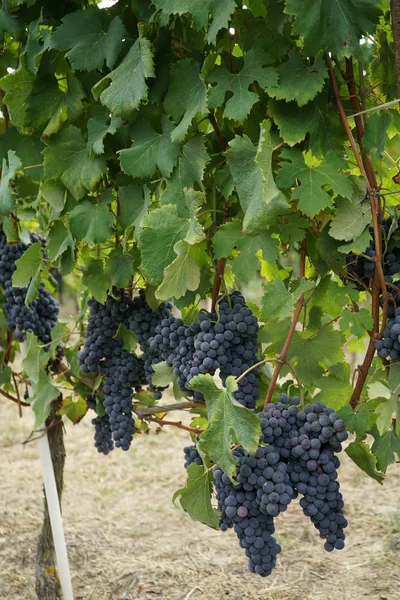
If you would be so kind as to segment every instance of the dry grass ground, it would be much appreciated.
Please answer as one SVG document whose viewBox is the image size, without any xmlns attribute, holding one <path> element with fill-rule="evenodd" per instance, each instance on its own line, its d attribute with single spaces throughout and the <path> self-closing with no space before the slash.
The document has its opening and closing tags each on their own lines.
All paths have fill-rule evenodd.
<svg viewBox="0 0 400 600">
<path fill-rule="evenodd" d="M 283 548 L 277 567 L 270 578 L 262 579 L 247 572 L 245 558 L 232 532 L 222 534 L 195 523 L 172 505 L 171 496 L 185 481 L 181 447 L 189 440 L 184 431 L 175 430 L 159 435 L 153 434 L 136 439 L 129 454 L 115 451 L 108 457 L 97 455 L 92 443 L 92 428 L 88 419 L 77 426 L 67 424 L 65 441 L 67 452 L 63 512 L 76 600 L 223 600 L 400 600 L 400 465 L 390 468 L 384 487 L 365 477 L 344 455 L 341 479 L 350 524 L 345 551 L 326 554 L 316 531 L 295 502 L 277 521 L 277 536 Z M 34 571 L 35 545 L 42 518 L 42 487 L 36 444 L 20 445 L 30 432 L 31 420 L 29 412 L 19 421 L 14 405 L 0 398 L 0 598 L 10 600 L 34 600 Z"/>
</svg>

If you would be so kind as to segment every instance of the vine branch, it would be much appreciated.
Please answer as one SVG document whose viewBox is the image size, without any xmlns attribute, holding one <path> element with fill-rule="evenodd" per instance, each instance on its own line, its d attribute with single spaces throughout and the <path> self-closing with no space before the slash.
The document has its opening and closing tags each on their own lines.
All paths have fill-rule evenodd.
<svg viewBox="0 0 400 600">
<path fill-rule="evenodd" d="M 158 406 L 142 408 L 138 407 L 134 405 L 133 410 L 139 417 L 146 417 L 146 416 L 169 412 L 175 410 L 184 410 L 189 408 L 204 407 L 204 403 L 197 402 L 185 401 L 186 402 L 177 403 L 169 405 L 163 406 Z"/>
<path fill-rule="evenodd" d="M 264 404 L 264 409 L 271 400 L 280 372 L 284 364 L 288 364 L 286 358 L 303 306 L 304 300 L 304 293 L 299 298 L 297 302 L 291 325 L 281 352 L 276 358 L 277 362 L 275 366 L 274 370 L 267 393 Z M 300 269 L 300 277 L 305 277 L 306 253 L 306 242 L 304 238 L 302 243 Z"/>
<path fill-rule="evenodd" d="M 193 433 L 200 435 L 204 430 L 199 428 L 193 428 L 189 426 L 184 425 L 181 421 L 170 421 L 155 417 L 147 417 L 146 420 L 153 422 L 155 422 L 162 426 L 164 425 L 173 426 L 180 429 Z"/>
<path fill-rule="evenodd" d="M 382 265 L 382 237 L 380 219 L 378 215 L 378 207 L 376 203 L 376 177 L 371 162 L 362 145 L 362 138 L 364 131 L 361 115 L 355 115 L 356 129 L 361 152 L 359 152 L 353 135 L 347 120 L 339 92 L 338 85 L 330 57 L 327 52 L 326 56 L 330 79 L 338 111 L 348 139 L 360 171 L 366 182 L 367 193 L 370 204 L 373 224 L 375 247 L 375 271 L 372 284 L 372 306 L 373 328 L 370 334 L 370 339 L 363 363 L 358 368 L 358 375 L 356 384 L 349 404 L 354 408 L 359 402 L 366 378 L 373 359 L 375 347 L 375 339 L 380 335 L 379 324 L 379 305 L 380 291 L 382 291 L 384 301 L 381 334 L 385 326 L 388 300 Z M 360 110 L 355 88 L 352 60 L 347 59 L 346 83 L 349 89 L 353 109 L 359 114 Z"/>
</svg>

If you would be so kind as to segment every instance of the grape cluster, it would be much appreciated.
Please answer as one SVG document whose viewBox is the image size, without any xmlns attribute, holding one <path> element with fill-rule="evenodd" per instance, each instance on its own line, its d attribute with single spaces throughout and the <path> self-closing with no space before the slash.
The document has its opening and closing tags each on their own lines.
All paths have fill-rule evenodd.
<svg viewBox="0 0 400 600">
<path fill-rule="evenodd" d="M 109 420 L 109 424 L 115 446 L 125 451 L 129 449 L 135 431 L 134 420 L 132 414 L 132 397 L 134 389 L 140 391 L 144 378 L 143 362 L 136 355 L 123 349 L 121 340 L 112 340 L 109 344 L 111 355 L 107 357 L 101 367 L 101 373 L 106 377 L 103 385 L 104 399 L 103 405 Z"/>
<path fill-rule="evenodd" d="M 4 310 L 7 320 L 7 324 L 9 331 L 14 333 L 14 337 L 19 341 L 24 341 L 27 332 L 34 333 L 45 345 L 51 341 L 51 332 L 57 321 L 59 309 L 57 304 L 52 297 L 49 291 L 45 289 L 44 284 L 40 282 L 37 298 L 27 305 L 25 303 L 27 288 L 17 288 L 12 285 L 12 276 L 16 268 L 15 262 L 22 256 L 29 246 L 21 243 L 13 244 L 8 244 L 5 235 L 1 231 L 0 236 L 0 284 L 4 291 L 5 302 Z M 44 245 L 45 241 L 35 234 L 31 234 L 32 243 L 39 241 Z"/>
<path fill-rule="evenodd" d="M 232 452 L 237 462 L 235 484 L 217 465 L 214 469 L 214 479 L 218 504 L 221 511 L 220 529 L 224 531 L 233 527 L 238 536 L 241 547 L 245 548 L 250 570 L 263 576 L 269 575 L 275 564 L 280 548 L 271 535 L 274 531 L 273 519 L 286 509 L 290 502 L 300 494 L 300 504 L 305 515 L 309 517 L 325 541 L 324 546 L 327 551 L 344 548 L 344 530 L 348 525 L 343 513 L 344 504 L 337 477 L 340 463 L 336 453 L 341 451 L 343 442 L 348 436 L 344 423 L 333 410 L 318 402 L 308 404 L 301 410 L 299 397 L 289 398 L 287 394 L 280 394 L 278 403 L 268 405 L 265 411 L 259 414 L 261 422 L 261 444 L 254 457 L 240 447 Z"/>
<path fill-rule="evenodd" d="M 186 469 L 190 464 L 194 463 L 198 465 L 202 465 L 204 463 L 203 462 L 197 450 L 195 445 L 191 445 L 189 446 L 185 446 L 183 449 L 185 459 L 184 466 Z"/>
<path fill-rule="evenodd" d="M 171 315 L 163 319 L 156 328 L 154 337 L 150 339 L 150 350 L 156 354 L 158 361 L 164 360 L 174 369 L 179 387 L 196 400 L 202 400 L 201 393 L 190 390 L 190 379 L 200 374 L 214 374 L 218 368 L 224 384 L 228 375 L 239 376 L 257 362 L 257 338 L 258 328 L 257 319 L 246 305 L 243 296 L 238 292 L 233 292 L 229 298 L 221 298 L 219 304 L 219 313 L 200 312 L 196 321 L 186 326 L 182 320 Z M 239 382 L 239 388 L 235 395 L 235 399 L 248 408 L 254 408 L 258 397 L 257 377 L 255 369 Z"/>
<path fill-rule="evenodd" d="M 383 339 L 375 341 L 375 347 L 378 352 L 378 356 L 383 359 L 390 359 L 394 361 L 400 359 L 400 307 L 397 307 L 394 312 L 394 318 L 390 318 L 387 322 L 385 330 L 383 332 Z"/>
<path fill-rule="evenodd" d="M 264 480 L 263 486 L 269 481 L 262 473 L 271 467 L 262 452 L 263 448 L 259 448 L 255 457 L 249 455 L 240 448 L 235 453 L 238 460 L 237 474 L 238 484 L 233 484 L 227 475 L 218 467 L 214 467 L 214 477 L 218 506 L 221 511 L 220 530 L 225 531 L 229 528 L 233 528 L 238 538 L 240 547 L 244 549 L 248 560 L 249 570 L 264 577 L 269 575 L 276 564 L 276 556 L 282 550 L 272 535 L 275 530 L 273 518 L 264 507 L 257 492 L 263 488 L 257 485 L 259 477 Z"/>
<path fill-rule="evenodd" d="M 128 307 L 125 297 L 116 295 L 118 297 L 108 296 L 104 305 L 93 299 L 89 300 L 90 314 L 86 330 L 84 346 L 83 350 L 78 354 L 78 360 L 81 370 L 86 373 L 97 373 L 102 362 L 106 359 L 111 357 L 115 346 L 111 343 L 117 332 L 118 327 L 125 317 Z"/>
<path fill-rule="evenodd" d="M 369 230 L 371 236 L 371 240 L 368 247 L 363 254 L 370 258 L 350 253 L 346 257 L 346 268 L 351 280 L 359 290 L 364 290 L 369 287 L 370 281 L 374 275 L 375 269 L 375 261 L 373 260 L 376 256 L 375 243 L 373 238 L 374 232 L 371 226 Z M 396 274 L 400 273 L 400 248 L 393 248 L 389 253 L 385 252 L 387 240 L 392 223 L 392 218 L 382 220 L 382 240 L 384 256 L 383 257 L 383 270 L 385 281 L 389 284 L 393 283 L 393 279 Z"/>
<path fill-rule="evenodd" d="M 155 387 L 152 383 L 153 365 L 162 361 L 160 350 L 156 344 L 151 345 L 150 342 L 156 332 L 157 328 L 164 319 L 168 319 L 171 315 L 172 304 L 164 302 L 153 311 L 148 305 L 146 301 L 145 293 L 144 292 L 135 297 L 126 318 L 126 325 L 135 333 L 140 347 L 143 353 L 142 357 L 144 365 L 145 377 L 150 389 L 154 394 L 156 400 L 161 399 L 162 393 L 162 388 Z"/>
<path fill-rule="evenodd" d="M 94 444 L 98 452 L 107 455 L 114 449 L 114 445 L 108 414 L 98 415 L 90 421 L 95 427 L 94 440 Z M 96 411 L 96 399 L 92 396 L 86 397 L 86 402 L 89 409 Z"/>
</svg>

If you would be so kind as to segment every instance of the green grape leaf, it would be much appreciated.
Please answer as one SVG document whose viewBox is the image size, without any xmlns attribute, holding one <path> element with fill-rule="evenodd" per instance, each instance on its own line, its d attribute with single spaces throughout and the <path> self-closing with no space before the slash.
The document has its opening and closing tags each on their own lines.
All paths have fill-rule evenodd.
<svg viewBox="0 0 400 600">
<path fill-rule="evenodd" d="M 363 143 L 366 149 L 370 151 L 375 158 L 380 158 L 384 150 L 389 128 L 393 120 L 392 113 L 385 111 L 379 111 L 381 112 L 376 112 L 369 116 L 365 124 L 365 134 L 363 139 Z"/>
<path fill-rule="evenodd" d="M 6 33 L 17 41 L 19 41 L 23 38 L 24 30 L 23 24 L 18 17 L 9 14 L 7 8 L 7 3 L 3 3 L 0 12 L 0 39 L 2 47 L 4 43 L 4 34 Z"/>
<path fill-rule="evenodd" d="M 32 332 L 27 332 L 22 365 L 25 372 L 32 383 L 38 383 L 41 370 L 44 369 L 49 359 L 49 355 L 41 349 L 36 336 Z"/>
<path fill-rule="evenodd" d="M 72 423 L 76 424 L 80 422 L 82 418 L 87 412 L 87 405 L 85 399 L 80 397 L 75 400 L 71 397 L 66 397 L 68 398 L 64 398 L 61 406 L 58 412 L 58 414 L 66 416 Z"/>
<path fill-rule="evenodd" d="M 364 253 L 366 248 L 368 248 L 369 244 L 371 240 L 371 235 L 367 226 L 366 228 L 359 237 L 356 238 L 352 241 L 341 245 L 337 248 L 339 252 L 346 255 L 352 252 L 356 254 Z"/>
<path fill-rule="evenodd" d="M 193 239 L 193 228 L 191 228 L 189 220 L 179 218 L 176 207 L 172 205 L 165 205 L 150 212 L 142 221 L 142 229 L 139 235 L 138 245 L 141 253 L 142 261 L 141 267 L 144 274 L 150 283 L 156 285 L 160 284 L 163 280 L 164 269 L 176 258 L 176 253 L 174 247 L 177 241 L 184 240 L 190 242 L 187 238 L 188 234 Z M 200 241 L 195 237 L 194 241 Z M 196 219 L 192 219 L 193 223 Z"/>
<path fill-rule="evenodd" d="M 293 337 L 288 354 L 288 361 L 294 366 L 301 381 L 306 385 L 314 385 L 315 380 L 321 377 L 326 369 L 333 365 L 344 361 L 344 355 L 342 347 L 344 343 L 345 339 L 342 333 L 330 327 L 326 327 L 312 336 L 306 337 L 303 334 L 296 331 Z"/>
<path fill-rule="evenodd" d="M 107 135 L 114 135 L 122 123 L 121 118 L 112 115 L 109 122 L 108 114 L 105 111 L 103 114 L 90 118 L 87 123 L 88 131 L 88 144 L 90 151 L 96 155 L 104 154 L 104 140 Z"/>
<path fill-rule="evenodd" d="M 363 404 L 359 405 L 356 411 L 353 411 L 352 407 L 348 404 L 343 406 L 337 411 L 340 418 L 344 420 L 346 424 L 346 429 L 351 432 L 355 432 L 358 437 L 363 437 L 368 429 L 369 413 L 368 408 Z"/>
<path fill-rule="evenodd" d="M 352 387 L 350 383 L 332 375 L 321 377 L 315 381 L 313 385 L 321 390 L 313 397 L 313 401 L 320 401 L 328 407 L 332 408 L 336 411 L 348 404 L 348 403 L 353 391 Z"/>
<path fill-rule="evenodd" d="M 93 6 L 65 15 L 62 19 L 62 23 L 54 32 L 51 37 L 50 48 L 67 51 L 66 56 L 74 69 L 90 71 L 96 69 L 101 69 L 105 62 L 108 68 L 112 69 L 122 48 L 125 31 L 121 18 L 117 15 L 110 23 L 106 12 Z"/>
<path fill-rule="evenodd" d="M 302 38 L 304 46 L 303 50 L 305 55 L 316 56 L 321 48 L 328 51 L 340 58 L 352 56 L 361 57 L 362 48 L 359 42 L 362 35 L 374 32 L 374 25 L 377 21 L 381 12 L 379 0 L 337 0 L 333 2 L 329 0 L 286 0 L 285 12 L 295 16 L 294 32 Z"/>
<path fill-rule="evenodd" d="M 277 176 L 277 184 L 283 188 L 288 188 L 298 180 L 301 184 L 295 188 L 291 195 L 292 200 L 298 199 L 298 208 L 306 215 L 311 218 L 331 205 L 331 196 L 322 188 L 327 185 L 332 189 L 335 194 L 339 194 L 346 198 L 350 198 L 352 194 L 352 184 L 350 176 L 337 172 L 341 169 L 347 168 L 345 161 L 330 151 L 319 166 L 310 166 L 306 164 L 300 150 L 294 150 L 283 150 L 281 155 L 285 160 Z"/>
<path fill-rule="evenodd" d="M 106 301 L 109 284 L 108 278 L 104 276 L 104 266 L 102 260 L 94 260 L 87 265 L 83 270 L 82 282 L 85 287 L 87 287 L 91 295 L 102 304 Z"/>
<path fill-rule="evenodd" d="M 170 176 L 177 161 L 180 151 L 179 147 L 171 141 L 170 135 L 174 125 L 164 116 L 162 123 L 162 134 L 155 131 L 149 122 L 142 120 L 132 128 L 131 135 L 134 142 L 130 148 L 123 149 L 119 152 L 121 167 L 125 173 L 135 178 L 148 177 L 153 175 L 158 167 L 162 175 L 167 178 Z"/>
<path fill-rule="evenodd" d="M 329 233 L 335 239 L 348 241 L 357 239 L 364 232 L 366 227 L 371 222 L 371 210 L 368 202 L 363 203 L 356 199 L 347 200 L 339 197 L 336 201 L 336 210 L 335 215 L 331 222 Z M 363 247 L 363 253 L 368 245 Z"/>
<path fill-rule="evenodd" d="M 202 393 L 206 401 L 209 425 L 206 431 L 200 436 L 199 447 L 214 462 L 219 465 L 221 469 L 231 477 L 236 473 L 235 460 L 232 454 L 232 446 L 239 444 L 249 452 L 254 454 L 258 446 L 260 433 L 260 419 L 256 414 L 240 405 L 233 397 L 233 393 L 239 388 L 234 377 L 227 377 L 225 388 L 219 388 L 210 374 L 192 377 L 190 384 L 190 388 Z"/>
<path fill-rule="evenodd" d="M 15 197 L 13 192 L 10 187 L 10 182 L 16 179 L 16 171 L 22 167 L 22 162 L 13 150 L 8 150 L 7 159 L 3 158 L 2 164 L 0 186 L 0 214 L 3 215 L 8 216 L 14 207 L 15 205 Z"/>
<path fill-rule="evenodd" d="M 178 125 L 172 130 L 171 137 L 172 142 L 177 143 L 182 142 L 194 117 L 198 113 L 204 114 L 207 110 L 206 99 L 206 86 L 200 76 L 200 64 L 192 58 L 186 58 L 173 64 L 171 68 L 170 83 L 164 102 L 165 111 L 169 114 Z"/>
<path fill-rule="evenodd" d="M 194 188 L 196 182 L 202 190 L 202 184 L 205 168 L 208 161 L 208 157 L 203 136 L 197 135 L 190 139 L 182 148 L 182 156 L 179 158 L 177 166 L 173 172 L 171 179 L 167 182 L 165 190 L 162 192 L 160 200 L 162 204 L 175 204 L 180 217 L 185 218 L 189 215 L 184 192 L 184 188 Z"/>
<path fill-rule="evenodd" d="M 55 220 L 52 225 L 48 236 L 46 250 L 49 257 L 52 261 L 56 260 L 65 252 L 69 249 L 74 249 L 74 243 L 71 235 L 67 228 L 61 220 Z"/>
<path fill-rule="evenodd" d="M 274 90 L 278 83 L 277 73 L 274 67 L 264 67 L 265 63 L 268 62 L 268 56 L 262 51 L 257 49 L 253 49 L 248 51 L 244 58 L 243 68 L 237 73 L 231 73 L 225 65 L 216 66 L 208 75 L 207 82 L 211 84 L 216 84 L 209 90 L 209 99 L 208 103 L 211 108 L 217 108 L 225 104 L 224 114 L 229 118 L 240 122 L 244 122 L 254 104 L 260 100 L 259 95 L 253 91 L 249 91 L 250 85 L 256 82 L 263 88 L 268 88 L 268 90 Z M 225 97 L 228 92 L 230 95 L 229 99 L 225 102 Z"/>
<path fill-rule="evenodd" d="M 270 134 L 271 123 L 267 121 L 262 121 L 258 148 L 256 148 L 247 136 L 240 137 L 236 136 L 229 144 L 230 148 L 226 153 L 228 163 L 236 188 L 242 208 L 245 213 L 243 224 L 243 232 L 249 235 L 254 235 L 265 231 L 270 225 L 275 223 L 278 214 L 284 212 L 288 209 L 286 199 L 275 183 L 271 164 L 273 147 Z"/>
<path fill-rule="evenodd" d="M 66 201 L 66 190 L 63 185 L 53 181 L 49 181 L 41 184 L 40 189 L 40 196 L 53 208 L 56 213 L 60 213 L 63 209 L 65 205 Z"/>
<path fill-rule="evenodd" d="M 377 469 L 377 459 L 371 452 L 370 447 L 365 442 L 359 441 L 352 441 L 345 449 L 346 454 L 351 458 L 356 465 L 370 477 L 382 485 L 384 478 L 384 474 Z"/>
<path fill-rule="evenodd" d="M 176 491 L 173 497 L 174 505 L 178 501 L 182 509 L 189 514 L 192 520 L 202 523 L 214 529 L 219 529 L 219 511 L 212 507 L 211 501 L 213 486 L 213 476 L 212 469 L 208 469 L 203 465 L 199 465 L 192 463 L 187 469 L 187 481 L 185 487 Z"/>
<path fill-rule="evenodd" d="M 400 440 L 394 428 L 380 435 L 376 426 L 373 426 L 371 433 L 374 438 L 374 442 L 371 448 L 372 451 L 375 455 L 377 460 L 377 466 L 380 471 L 385 472 L 388 466 L 394 463 L 396 455 L 399 460 L 400 458 Z"/>
<path fill-rule="evenodd" d="M 358 312 L 353 312 L 346 308 L 345 308 L 342 313 L 339 325 L 342 332 L 344 333 L 348 330 L 355 336 L 360 338 L 366 336 L 367 333 L 373 329 L 373 320 L 370 311 L 362 307 Z"/>
<path fill-rule="evenodd" d="M 324 157 L 328 151 L 335 151 L 341 154 L 344 137 L 344 130 L 337 116 L 335 103 L 330 102 L 328 92 L 323 91 L 307 104 L 301 107 L 294 101 L 290 102 L 271 100 L 268 104 L 268 113 L 274 120 L 285 143 L 292 146 L 304 140 L 308 133 L 310 138 L 309 145 L 315 156 Z"/>
<path fill-rule="evenodd" d="M 39 136 L 34 135 L 30 136 L 21 135 L 15 127 L 10 128 L 0 136 L 0 160 L 6 159 L 9 150 L 13 150 L 21 161 L 21 167 L 30 167 L 29 171 L 25 171 L 25 175 L 29 172 L 29 177 L 35 180 L 41 179 L 43 174 L 43 169 L 41 165 L 43 158 L 41 153 L 44 147 L 45 147 Z M 35 164 L 40 166 L 32 168 Z"/>
<path fill-rule="evenodd" d="M 148 91 L 146 81 L 147 78 L 155 77 L 153 65 L 153 56 L 151 44 L 146 38 L 140 35 L 117 68 L 110 72 L 93 87 L 93 92 L 95 99 L 99 98 L 101 103 L 107 107 L 114 115 L 123 117 L 131 113 L 136 110 L 141 102 L 147 99 Z"/>
<path fill-rule="evenodd" d="M 107 241 L 111 233 L 113 222 L 113 218 L 107 206 L 111 198 L 107 195 L 104 199 L 97 204 L 93 203 L 89 200 L 85 200 L 79 203 L 70 213 L 70 227 L 72 235 L 79 241 L 85 239 L 90 245 Z"/>
<path fill-rule="evenodd" d="M 132 185 L 128 185 L 119 188 L 118 192 L 118 196 L 120 204 L 120 213 L 117 220 L 124 229 L 133 226 L 138 233 L 142 220 L 147 213 L 148 209 L 151 204 L 151 197 L 149 188 L 146 186 Z"/>
<path fill-rule="evenodd" d="M 196 291 L 200 283 L 200 269 L 194 260 L 190 255 L 190 246 L 187 242 L 180 240 L 174 245 L 174 252 L 178 255 L 166 268 L 164 272 L 164 277 L 162 282 L 155 292 L 156 297 L 161 300 L 166 300 L 172 298 L 180 299 L 189 290 Z"/>
<path fill-rule="evenodd" d="M 266 292 L 262 298 L 261 303 L 262 308 L 261 311 L 261 317 L 265 322 L 276 319 L 280 321 L 288 317 L 289 313 L 293 311 L 294 305 L 294 299 L 292 294 L 287 289 L 283 281 L 279 279 L 275 279 L 265 285 Z"/>
<path fill-rule="evenodd" d="M 234 248 L 240 249 L 240 254 L 232 260 L 232 265 L 233 273 L 243 281 L 247 283 L 255 273 L 259 267 L 259 261 L 257 254 L 261 249 L 263 259 L 269 263 L 274 263 L 278 257 L 277 248 L 277 240 L 272 238 L 268 233 L 261 233 L 255 236 L 242 235 L 242 224 L 240 219 L 235 219 L 221 226 L 217 232 L 213 241 L 215 256 L 217 259 L 228 256 Z"/>
<path fill-rule="evenodd" d="M 134 263 L 136 256 L 132 253 L 124 253 L 121 247 L 117 247 L 111 252 L 107 259 L 104 272 L 108 277 L 110 282 L 110 287 L 113 286 L 120 288 L 126 287 L 131 280 L 134 274 Z"/>
<path fill-rule="evenodd" d="M 39 380 L 36 384 L 32 386 L 32 394 L 29 399 L 35 416 L 35 429 L 36 429 L 43 425 L 50 413 L 50 405 L 52 401 L 60 396 L 60 392 L 50 381 L 49 375 L 47 374 L 45 370 L 41 370 L 39 376 Z"/>
<path fill-rule="evenodd" d="M 173 367 L 169 367 L 166 362 L 167 361 L 163 361 L 152 365 L 154 372 L 152 376 L 152 381 L 153 385 L 157 386 L 166 387 L 173 381 L 174 377 Z"/>
<path fill-rule="evenodd" d="M 63 120 L 68 116 L 71 121 L 78 119 L 83 109 L 82 101 L 85 95 L 81 84 L 74 75 L 68 74 L 65 80 L 64 92 L 59 87 L 57 80 L 53 75 L 46 75 L 36 76 L 22 66 L 17 70 L 1 79 L 1 87 L 6 93 L 4 100 L 7 105 L 13 125 L 17 127 L 24 133 L 31 134 L 47 125 L 42 135 L 47 137 L 58 131 Z M 43 103 L 43 97 L 47 99 Z"/>
<path fill-rule="evenodd" d="M 306 104 L 322 91 L 325 80 L 328 76 L 328 69 L 325 63 L 323 56 L 319 56 L 311 65 L 309 60 L 306 64 L 299 53 L 295 50 L 291 50 L 287 61 L 280 64 L 278 71 L 279 85 L 268 89 L 269 95 L 279 100 L 284 100 L 287 102 L 295 100 L 300 107 Z"/>
<path fill-rule="evenodd" d="M 27 288 L 25 303 L 28 305 L 37 295 L 40 283 L 40 273 L 43 263 L 43 256 L 42 247 L 40 242 L 34 242 L 15 263 L 16 269 L 13 274 L 12 279 L 13 286 L 21 288 Z"/>
<path fill-rule="evenodd" d="M 172 14 L 181 15 L 188 13 L 192 14 L 194 28 L 198 30 L 207 28 L 209 21 L 209 15 L 212 14 L 212 20 L 208 29 L 206 38 L 209 44 L 215 44 L 218 32 L 223 28 L 227 28 L 231 14 L 235 9 L 236 5 L 234 0 L 224 0 L 224 3 L 217 0 L 154 0 L 153 3 L 162 13 L 163 17 L 167 17 Z"/>
<path fill-rule="evenodd" d="M 92 191 L 101 178 L 105 170 L 105 163 L 103 159 L 99 157 L 91 158 L 86 144 L 83 140 L 80 130 L 72 126 L 68 126 L 50 141 L 48 147 L 44 149 L 43 153 L 44 157 L 44 175 L 47 180 L 60 180 L 72 195 L 78 200 L 84 197 L 88 191 Z"/>
</svg>

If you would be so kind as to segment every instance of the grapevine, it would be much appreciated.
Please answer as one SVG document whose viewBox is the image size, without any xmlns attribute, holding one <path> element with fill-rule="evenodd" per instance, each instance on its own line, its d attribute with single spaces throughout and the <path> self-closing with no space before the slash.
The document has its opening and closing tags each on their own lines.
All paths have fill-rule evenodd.
<svg viewBox="0 0 400 600">
<path fill-rule="evenodd" d="M 9 0 L 1 6 L 0 115 L 0 401 L 34 413 L 36 428 L 71 419 L 77 436 L 83 419 L 89 422 L 94 440 L 93 456 L 107 469 L 147 436 L 159 435 L 164 447 L 175 430 L 187 436 L 183 451 L 185 481 L 173 501 L 195 521 L 221 531 L 234 530 L 251 572 L 266 578 L 287 556 L 278 525 L 297 499 L 304 514 L 292 527 L 315 526 L 326 551 L 342 550 L 350 523 L 339 479 L 341 451 L 379 485 L 400 459 L 400 298 L 399 165 L 400 29 L 397 2 L 346 0 L 321 4 L 317 11 L 301 0 L 265 0 L 192 3 L 185 0 L 102 1 L 57 3 Z M 57 572 L 53 552 L 42 558 L 42 573 Z M 56 581 L 52 596 L 62 596 Z M 42 575 L 41 594 L 48 583 Z"/>
</svg>

